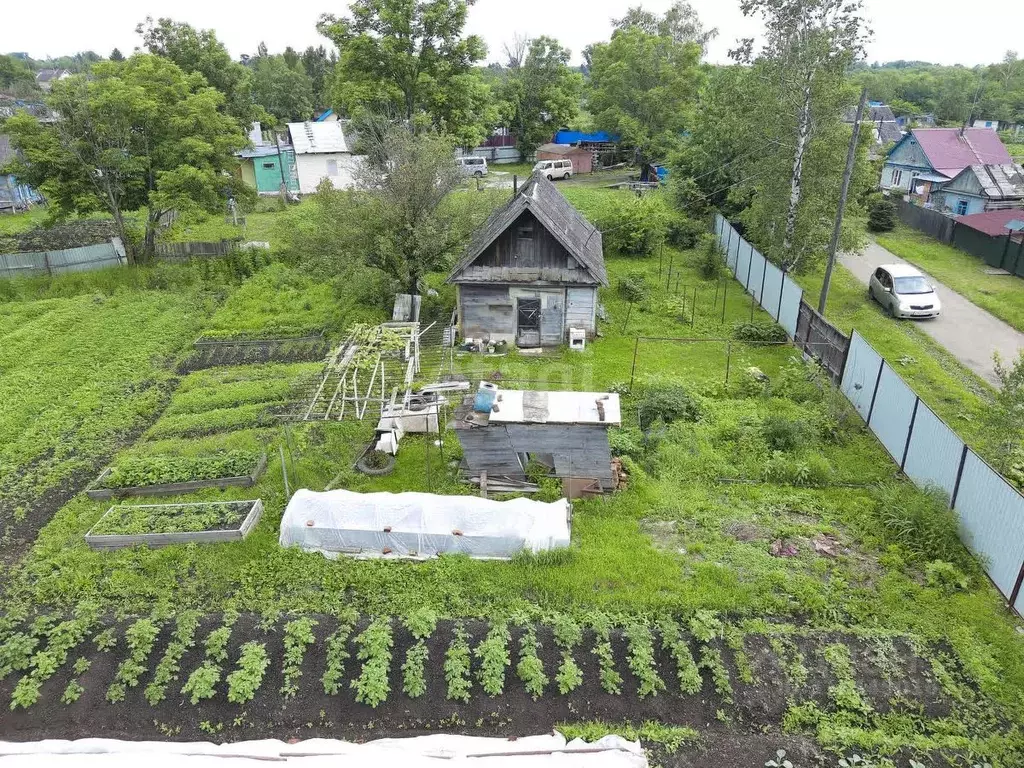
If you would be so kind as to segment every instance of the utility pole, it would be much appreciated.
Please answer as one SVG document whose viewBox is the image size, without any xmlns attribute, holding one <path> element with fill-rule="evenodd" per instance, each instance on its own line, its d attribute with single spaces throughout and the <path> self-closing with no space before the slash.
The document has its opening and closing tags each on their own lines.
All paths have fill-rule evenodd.
<svg viewBox="0 0 1024 768">
<path fill-rule="evenodd" d="M 828 258 L 821 292 L 819 297 L 818 308 L 819 314 L 824 315 L 840 237 L 844 212 L 855 162 L 856 151 L 859 139 L 860 125 L 867 99 L 867 90 L 864 86 L 860 97 L 847 156 L 834 228 L 829 247 Z"/>
</svg>

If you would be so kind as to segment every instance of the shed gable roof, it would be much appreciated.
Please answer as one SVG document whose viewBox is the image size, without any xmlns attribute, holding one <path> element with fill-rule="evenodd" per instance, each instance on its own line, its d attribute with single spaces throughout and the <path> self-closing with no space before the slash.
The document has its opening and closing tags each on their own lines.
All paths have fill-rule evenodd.
<svg viewBox="0 0 1024 768">
<path fill-rule="evenodd" d="M 476 233 L 464 256 L 455 266 L 445 282 L 451 283 L 456 282 L 459 274 L 472 264 L 481 254 L 527 210 L 551 233 L 597 282 L 605 286 L 609 284 L 603 256 L 602 234 L 583 217 L 550 181 L 538 174 L 533 174 L 520 190 L 518 194 L 494 212 Z"/>
<path fill-rule="evenodd" d="M 300 123 L 289 123 L 288 128 L 294 149 L 297 154 L 351 153 L 351 149 L 348 144 L 340 122 L 307 122 Z"/>
</svg>

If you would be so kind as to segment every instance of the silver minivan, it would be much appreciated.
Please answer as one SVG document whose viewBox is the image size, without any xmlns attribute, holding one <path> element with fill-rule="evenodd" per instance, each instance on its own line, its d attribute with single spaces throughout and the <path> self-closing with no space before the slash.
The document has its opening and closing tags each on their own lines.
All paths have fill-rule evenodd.
<svg viewBox="0 0 1024 768">
<path fill-rule="evenodd" d="M 488 168 L 486 158 L 475 156 L 465 156 L 456 158 L 456 163 L 464 175 L 482 177 L 488 174 Z"/>
<path fill-rule="evenodd" d="M 567 180 L 573 176 L 573 166 L 571 160 L 543 160 L 536 163 L 533 169 L 534 173 L 539 172 L 546 176 L 547 180 L 562 179 Z"/>
<path fill-rule="evenodd" d="M 902 264 L 889 264 L 878 267 L 871 276 L 868 289 L 869 297 L 878 302 L 889 315 L 895 318 L 931 318 L 939 316 L 941 312 L 941 303 L 934 288 L 920 271 L 910 265 Z"/>
</svg>

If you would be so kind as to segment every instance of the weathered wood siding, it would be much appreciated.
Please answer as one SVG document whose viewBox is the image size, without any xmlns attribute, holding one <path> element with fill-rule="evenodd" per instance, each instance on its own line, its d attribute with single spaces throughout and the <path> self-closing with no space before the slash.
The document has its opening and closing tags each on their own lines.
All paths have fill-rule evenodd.
<svg viewBox="0 0 1024 768">
<path fill-rule="evenodd" d="M 508 285 L 459 285 L 460 320 L 462 337 L 475 338 L 491 338 L 497 340 L 514 340 L 516 326 L 514 301 L 510 298 Z"/>
<path fill-rule="evenodd" d="M 596 330 L 596 314 L 597 288 L 574 288 L 567 288 L 567 295 L 565 317 L 566 330 L 573 328 L 582 328 L 588 332 L 588 336 L 592 336 Z"/>
<path fill-rule="evenodd" d="M 458 282 L 482 282 L 553 283 L 587 285 L 596 285 L 594 279 L 562 245 L 529 211 L 526 211 L 489 246 L 459 275 Z"/>
</svg>

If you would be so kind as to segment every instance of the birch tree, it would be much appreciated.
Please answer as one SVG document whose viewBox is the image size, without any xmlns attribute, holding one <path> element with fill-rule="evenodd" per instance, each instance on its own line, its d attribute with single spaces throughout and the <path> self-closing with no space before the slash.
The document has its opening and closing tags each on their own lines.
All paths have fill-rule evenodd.
<svg viewBox="0 0 1024 768">
<path fill-rule="evenodd" d="M 843 89 L 848 68 L 861 55 L 868 32 L 864 25 L 861 0 L 743 0 L 740 7 L 744 15 L 760 17 L 765 23 L 764 45 L 756 52 L 753 39 L 743 39 L 730 55 L 740 63 L 753 64 L 762 82 L 761 92 L 767 97 L 766 108 L 789 120 L 791 126 L 777 136 L 776 150 L 788 153 L 788 184 L 781 211 L 772 220 L 768 241 L 776 246 L 775 260 L 788 270 L 796 267 L 807 255 L 813 240 L 800 243 L 798 218 L 801 212 L 808 160 L 815 138 L 835 132 L 845 97 Z M 766 250 L 774 250 L 766 243 Z"/>
</svg>

